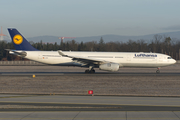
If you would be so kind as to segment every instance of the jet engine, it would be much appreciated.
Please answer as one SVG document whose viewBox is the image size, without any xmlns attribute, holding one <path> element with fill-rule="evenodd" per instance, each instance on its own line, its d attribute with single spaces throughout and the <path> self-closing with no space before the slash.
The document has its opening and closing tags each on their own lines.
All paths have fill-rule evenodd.
<svg viewBox="0 0 180 120">
<path fill-rule="evenodd" d="M 107 63 L 105 64 L 101 64 L 99 67 L 100 70 L 113 71 L 118 71 L 120 66 L 119 64 L 115 63 Z"/>
</svg>

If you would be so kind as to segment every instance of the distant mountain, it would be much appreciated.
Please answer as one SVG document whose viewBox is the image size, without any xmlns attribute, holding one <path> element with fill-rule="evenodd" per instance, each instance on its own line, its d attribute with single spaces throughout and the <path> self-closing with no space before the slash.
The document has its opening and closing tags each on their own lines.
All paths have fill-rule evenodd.
<svg viewBox="0 0 180 120">
<path fill-rule="evenodd" d="M 55 42 L 60 43 L 61 40 L 57 38 L 59 37 L 56 36 L 36 36 L 38 37 L 33 37 L 27 38 L 28 41 L 39 42 L 42 40 L 42 42 L 48 43 L 46 42 L 50 43 L 54 43 Z"/>
<path fill-rule="evenodd" d="M 113 42 L 117 41 L 122 42 L 126 42 L 131 39 L 132 40 L 140 40 L 142 39 L 146 41 L 147 42 L 148 42 L 153 39 L 153 38 L 155 34 L 146 35 L 140 36 L 127 36 L 115 35 L 109 34 L 111 35 L 94 36 L 86 37 L 77 37 L 76 36 L 75 41 L 80 43 L 81 41 L 86 42 L 95 41 L 99 42 L 100 38 L 102 37 L 104 41 L 104 42 L 108 42 L 113 41 Z M 39 36 L 35 37 L 27 38 L 28 41 L 39 42 L 42 40 L 45 43 L 52 43 L 57 42 L 58 44 L 62 41 L 56 36 Z M 176 31 L 178 32 L 173 32 L 159 33 L 156 34 L 160 35 L 165 36 L 173 38 L 176 38 L 180 40 L 180 31 Z M 73 39 L 64 39 L 64 41 L 68 41 Z"/>
</svg>

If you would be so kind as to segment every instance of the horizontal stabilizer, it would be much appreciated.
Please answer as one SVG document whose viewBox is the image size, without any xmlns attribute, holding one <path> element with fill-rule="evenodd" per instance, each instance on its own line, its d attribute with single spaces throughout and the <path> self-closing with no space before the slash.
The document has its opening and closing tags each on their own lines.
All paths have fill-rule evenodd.
<svg viewBox="0 0 180 120">
<path fill-rule="evenodd" d="M 24 51 L 20 51 L 8 49 L 4 49 L 8 51 L 9 51 L 10 54 L 14 54 L 22 57 L 24 57 L 28 54 Z"/>
</svg>

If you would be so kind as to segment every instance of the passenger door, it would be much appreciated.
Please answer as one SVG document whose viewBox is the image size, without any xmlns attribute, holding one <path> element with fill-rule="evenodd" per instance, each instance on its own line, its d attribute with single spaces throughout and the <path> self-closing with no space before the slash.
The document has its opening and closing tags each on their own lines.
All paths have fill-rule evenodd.
<svg viewBox="0 0 180 120">
<path fill-rule="evenodd" d="M 131 61 L 131 55 L 127 55 L 127 61 Z"/>
</svg>

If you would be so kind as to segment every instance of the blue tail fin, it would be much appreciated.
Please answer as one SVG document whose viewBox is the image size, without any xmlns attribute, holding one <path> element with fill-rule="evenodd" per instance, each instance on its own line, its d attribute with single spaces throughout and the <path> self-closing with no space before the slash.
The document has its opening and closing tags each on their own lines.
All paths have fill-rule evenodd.
<svg viewBox="0 0 180 120">
<path fill-rule="evenodd" d="M 15 29 L 8 28 L 9 33 L 11 37 L 11 38 L 16 50 L 32 51 L 39 51 L 36 49 L 32 46 L 31 45 L 19 32 Z"/>
</svg>

